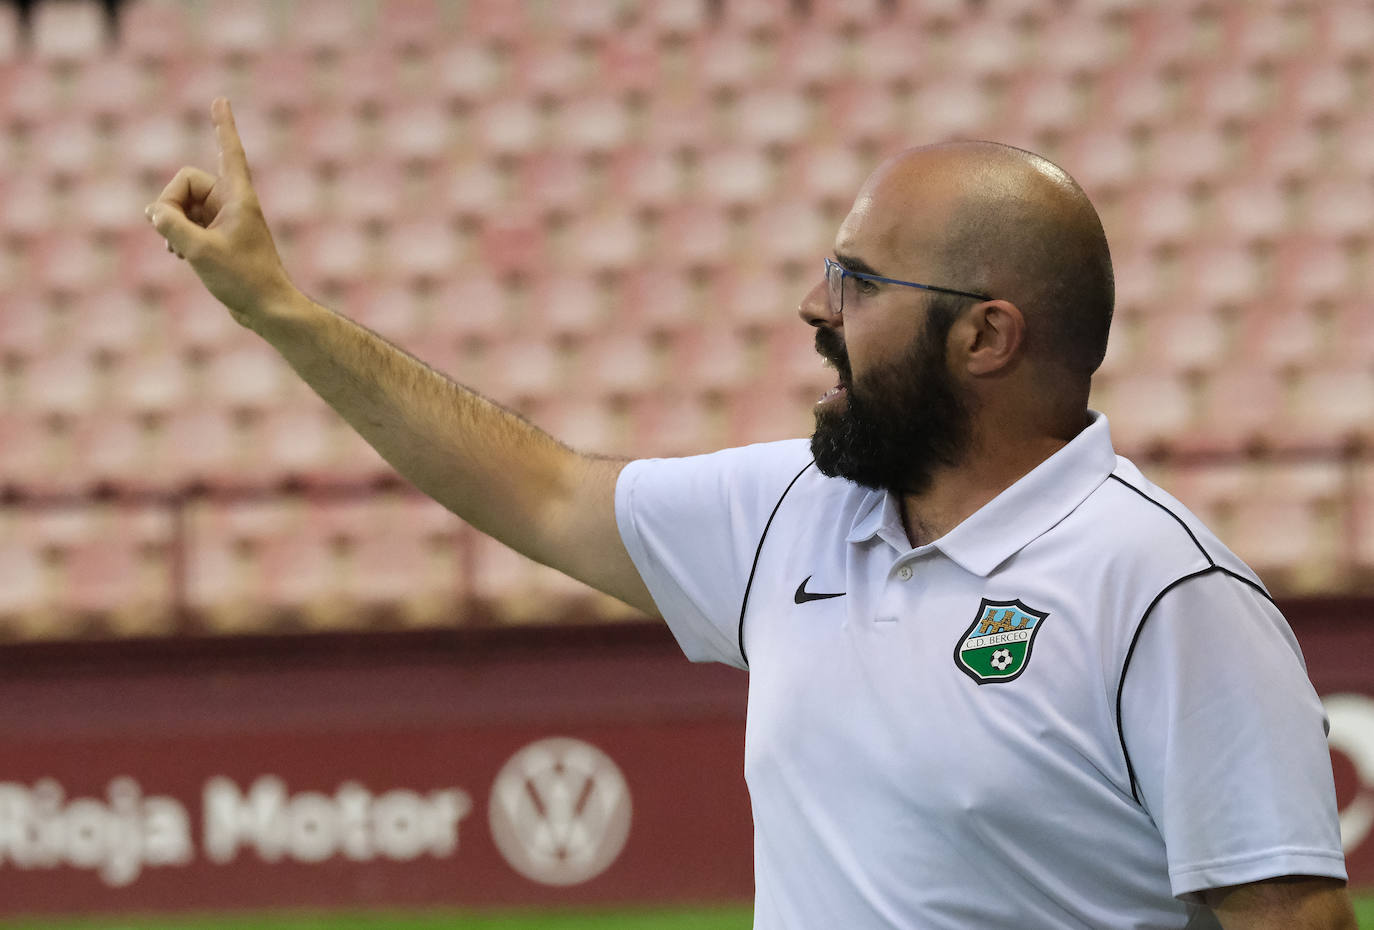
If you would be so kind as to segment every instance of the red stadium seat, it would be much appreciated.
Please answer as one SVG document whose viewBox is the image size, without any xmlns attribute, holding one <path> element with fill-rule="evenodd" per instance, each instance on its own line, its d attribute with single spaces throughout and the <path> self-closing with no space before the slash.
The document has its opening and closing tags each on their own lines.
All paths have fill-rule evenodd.
<svg viewBox="0 0 1374 930">
<path fill-rule="evenodd" d="M 1347 367 L 1333 367 L 1322 365 L 1299 372 L 1294 387 L 1290 421 L 1285 424 L 1284 442 L 1300 448 L 1313 448 L 1328 452 L 1369 443 L 1374 436 L 1374 371 L 1365 360 L 1365 364 Z"/>
<path fill-rule="evenodd" d="M 672 456 L 696 454 L 713 451 L 726 446 L 727 424 L 723 401 L 675 389 L 644 396 L 636 402 L 633 433 L 635 446 L 630 453 L 637 456 Z"/>
<path fill-rule="evenodd" d="M 630 269 L 622 283 L 617 318 L 647 337 L 656 337 L 680 333 L 700 324 L 702 295 L 700 288 L 695 285 L 689 272 L 679 267 L 653 263 Z"/>
<path fill-rule="evenodd" d="M 706 153 L 700 169 L 701 193 L 708 203 L 726 207 L 755 206 L 775 196 L 773 187 L 774 173 L 766 156 L 759 149 L 739 147 L 722 147 Z"/>
<path fill-rule="evenodd" d="M 676 203 L 683 195 L 685 174 L 680 161 L 672 152 L 665 149 L 626 147 L 612 157 L 610 168 L 610 179 L 616 199 L 624 209 L 663 209 Z"/>
<path fill-rule="evenodd" d="M 1282 185 L 1266 179 L 1255 180 L 1244 180 L 1224 185 L 1216 191 L 1211 212 L 1215 219 L 1215 230 L 1218 235 L 1238 245 L 1245 245 L 1257 241 L 1272 242 L 1288 229 L 1289 196 Z"/>
<path fill-rule="evenodd" d="M 630 115 L 622 101 L 610 96 L 592 96 L 585 93 L 579 97 L 566 101 L 555 116 L 553 133 L 559 142 L 559 148 L 580 154 L 610 154 L 628 142 L 631 125 Z"/>
<path fill-rule="evenodd" d="M 799 91 L 784 87 L 759 87 L 744 94 L 736 105 L 736 113 L 734 135 L 747 145 L 765 148 L 798 145 L 809 137 L 814 127 L 814 103 Z"/>
<path fill-rule="evenodd" d="M 337 54 L 365 39 L 367 35 L 358 15 L 362 7 L 352 4 L 339 5 L 335 0 L 298 0 L 289 8 L 289 17 L 282 34 L 282 39 L 295 55 L 303 51 L 312 54 Z"/>
<path fill-rule="evenodd" d="M 433 299 L 434 315 L 429 322 L 434 333 L 453 337 L 493 339 L 501 337 L 507 333 L 513 317 L 507 312 L 510 293 L 500 280 L 487 271 L 474 266 L 466 266 L 456 276 L 442 283 Z"/>
<path fill-rule="evenodd" d="M 1196 372 L 1209 370 L 1224 365 L 1235 350 L 1236 312 L 1231 308 L 1184 301 L 1175 306 L 1162 306 L 1144 319 L 1140 340 L 1142 351 L 1138 364 L 1155 371 Z"/>
<path fill-rule="evenodd" d="M 1254 448 L 1272 448 L 1281 443 L 1283 426 L 1287 404 L 1285 382 L 1275 370 L 1242 363 L 1209 374 L 1202 387 L 1198 415 L 1194 425 L 1179 436 L 1178 443 L 1181 449 L 1211 454 L 1243 454 Z"/>
<path fill-rule="evenodd" d="M 383 47 L 393 50 L 411 48 L 429 48 L 442 41 L 443 37 L 453 32 L 453 23 L 446 21 L 445 13 L 447 6 L 432 0 L 383 0 L 377 5 L 371 41 L 379 41 Z"/>
<path fill-rule="evenodd" d="M 569 259 L 574 267 L 593 272 L 619 272 L 633 267 L 641 262 L 644 239 L 640 226 L 632 215 L 622 209 L 596 214 L 586 214 L 578 218 L 569 229 L 567 241 Z"/>
<path fill-rule="evenodd" d="M 1353 544 L 1350 557 L 1363 582 L 1374 581 L 1374 463 L 1366 462 L 1353 466 L 1354 505 L 1352 514 Z"/>
<path fill-rule="evenodd" d="M 646 0 L 642 12 L 645 27 L 654 33 L 663 36 L 682 36 L 694 34 L 704 29 L 707 24 L 707 5 L 695 0 Z"/>
<path fill-rule="evenodd" d="M 1266 582 L 1289 592 L 1310 594 L 1332 589 L 1342 578 L 1345 542 L 1340 503 L 1344 483 L 1340 464 L 1329 462 L 1274 465 L 1264 468 L 1254 493 L 1237 499 L 1227 541 Z"/>
<path fill-rule="evenodd" d="M 844 35 L 823 23 L 812 22 L 784 32 L 779 39 L 779 78 L 784 86 L 811 94 L 852 76 L 846 53 Z M 824 4 L 816 11 L 819 15 L 830 8 L 832 4 Z"/>
<path fill-rule="evenodd" d="M 103 5 L 93 0 L 62 0 L 64 1 L 35 4 L 33 9 L 31 39 L 33 51 L 42 60 L 57 62 L 77 62 L 96 57 L 105 48 L 106 20 Z"/>
<path fill-rule="evenodd" d="M 1326 175 L 1308 188 L 1305 192 L 1301 223 L 1295 231 L 1331 239 L 1360 239 L 1368 236 L 1374 225 L 1374 178 Z"/>
<path fill-rule="evenodd" d="M 1374 47 L 1374 13 L 1367 5 L 1356 0 L 1338 0 L 1318 5 L 1314 10 L 1318 23 L 1317 35 L 1317 47 L 1314 51 L 1314 59 L 1338 61 L 1345 64 L 1367 66 L 1371 59 L 1371 51 Z"/>
<path fill-rule="evenodd" d="M 7 4 L 0 7 L 0 67 L 18 59 L 21 46 L 21 36 L 18 5 Z"/>
<path fill-rule="evenodd" d="M 160 508 L 113 507 L 96 509 L 91 515 L 91 533 L 65 550 L 61 561 L 64 578 L 56 604 L 58 609 L 80 618 L 99 617 L 101 632 L 127 636 L 152 636 L 170 633 L 172 585 L 170 551 L 172 536 L 171 512 Z"/>
<path fill-rule="evenodd" d="M 576 375 L 580 391 L 599 397 L 636 397 L 662 389 L 667 377 L 663 343 L 638 330 L 612 327 L 589 342 L 581 356 Z"/>
<path fill-rule="evenodd" d="M 481 386 L 484 391 L 489 391 L 503 403 L 509 403 L 523 408 L 567 393 L 571 387 L 565 371 L 567 362 L 559 348 L 550 340 L 511 338 L 495 347 L 492 352 L 492 363 L 489 370 L 494 380 Z"/>
<path fill-rule="evenodd" d="M 24 534 L 12 529 L 18 516 L 10 512 L 0 512 L 4 519 L 0 521 L 0 640 L 28 639 L 42 633 L 47 625 L 48 613 L 45 609 L 48 602 L 47 572 L 40 547 L 31 544 Z"/>
<path fill-rule="evenodd" d="M 350 608 L 374 619 L 386 618 L 392 625 L 404 627 L 455 625 L 462 615 L 458 598 L 462 573 L 461 551 L 451 539 L 427 535 L 424 526 L 410 522 L 412 508 L 395 494 L 383 498 L 333 504 L 331 519 L 345 518 L 348 541 L 343 589 Z"/>
<path fill-rule="evenodd" d="M 536 108 L 531 101 L 518 98 L 502 98 L 487 103 L 478 111 L 475 125 L 476 136 L 483 150 L 492 155 L 501 156 L 520 156 L 530 154 L 542 144 L 542 120 Z"/>
<path fill-rule="evenodd" d="M 227 58 L 255 57 L 273 45 L 278 30 L 273 20 L 273 12 L 280 9 L 280 5 L 260 0 L 207 0 L 201 12 L 198 33 L 201 45 L 212 54 Z"/>
<path fill-rule="evenodd" d="M 94 412 L 101 397 L 102 380 L 91 356 L 81 349 L 63 349 L 34 360 L 23 374 L 18 396 L 25 409 L 39 413 L 81 417 Z"/>
<path fill-rule="evenodd" d="M 1327 315 L 1318 304 L 1282 299 L 1275 301 L 1247 305 L 1240 315 L 1241 355 L 1250 364 L 1279 371 L 1311 366 L 1322 361 L 1325 355 L 1326 333 L 1329 326 Z"/>
<path fill-rule="evenodd" d="M 179 57 L 188 49 L 196 45 L 191 24 L 192 8 L 186 4 L 161 2 L 157 0 L 134 0 L 121 5 L 119 16 L 119 44 L 136 58 L 157 61 L 165 61 Z"/>
<path fill-rule="evenodd" d="M 1182 376 L 1150 371 L 1133 374 L 1110 380 L 1101 379 L 1094 384 L 1094 405 L 1109 416 L 1114 441 L 1123 454 L 1145 456 L 1162 448 L 1167 449 L 1196 418 L 1194 397 L 1188 382 Z"/>
<path fill-rule="evenodd" d="M 6 290 L 4 302 L 0 302 L 0 355 L 8 359 L 25 360 L 33 359 L 46 352 L 50 344 L 57 340 L 54 331 L 55 315 L 50 312 L 51 298 L 39 291 L 30 289 Z"/>
</svg>

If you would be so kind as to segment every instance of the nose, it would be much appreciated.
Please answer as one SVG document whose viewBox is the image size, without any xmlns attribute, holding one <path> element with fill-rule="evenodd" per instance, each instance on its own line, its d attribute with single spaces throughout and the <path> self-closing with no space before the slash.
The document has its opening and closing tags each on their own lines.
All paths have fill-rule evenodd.
<svg viewBox="0 0 1374 930">
<path fill-rule="evenodd" d="M 799 305 L 798 312 L 801 319 L 813 327 L 818 327 L 836 324 L 840 319 L 840 314 L 831 314 L 827 283 L 824 278 L 815 284 L 811 290 L 806 294 Z"/>
</svg>

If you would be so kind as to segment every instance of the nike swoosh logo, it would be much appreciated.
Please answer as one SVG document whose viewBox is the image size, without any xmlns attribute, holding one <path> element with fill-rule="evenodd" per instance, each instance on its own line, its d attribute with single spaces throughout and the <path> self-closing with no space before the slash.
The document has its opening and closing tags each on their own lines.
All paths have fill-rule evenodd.
<svg viewBox="0 0 1374 930">
<path fill-rule="evenodd" d="M 847 592 L 827 593 L 818 593 L 806 591 L 806 586 L 812 576 L 807 576 L 799 585 L 794 595 L 794 602 L 799 605 L 807 602 L 828 599 L 843 596 Z"/>
</svg>

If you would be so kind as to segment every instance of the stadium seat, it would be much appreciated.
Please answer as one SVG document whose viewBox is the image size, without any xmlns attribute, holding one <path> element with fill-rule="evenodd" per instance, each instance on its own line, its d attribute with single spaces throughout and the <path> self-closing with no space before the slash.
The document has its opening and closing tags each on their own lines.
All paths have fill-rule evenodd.
<svg viewBox="0 0 1374 930">
<path fill-rule="evenodd" d="M 1185 301 L 1177 305 L 1161 307 L 1144 319 L 1140 338 L 1141 355 L 1136 363 L 1155 371 L 1198 372 L 1214 369 L 1225 364 L 1236 348 L 1237 314 L 1233 308 Z"/>
<path fill-rule="evenodd" d="M 1303 197 L 1304 205 L 1301 220 L 1294 232 L 1310 234 L 1315 237 L 1326 239 L 1359 239 L 1367 236 L 1374 227 L 1374 179 L 1366 177 L 1345 177 L 1329 174 L 1308 187 Z"/>
<path fill-rule="evenodd" d="M 568 229 L 566 259 L 572 266 L 592 273 L 621 272 L 633 267 L 642 260 L 641 251 L 644 244 L 638 223 L 632 215 L 621 208 L 597 214 L 586 212 Z"/>
<path fill-rule="evenodd" d="M 188 4 L 158 0 L 132 0 L 122 4 L 119 15 L 120 45 L 136 58 L 160 62 L 179 57 L 197 45 L 192 28 L 192 9 Z"/>
<path fill-rule="evenodd" d="M 484 151 L 495 156 L 513 157 L 531 154 L 543 144 L 544 123 L 533 102 L 520 98 L 505 97 L 487 103 L 477 112 L 475 123 L 476 137 Z"/>
<path fill-rule="evenodd" d="M 1318 46 L 1313 51 L 1313 58 L 1319 60 L 1334 60 L 1348 65 L 1367 66 L 1371 59 L 1371 51 L 1374 47 L 1374 13 L 1367 5 L 1356 0 L 1338 0 L 1317 5 L 1313 11 L 1319 23 L 1315 31 Z"/>
<path fill-rule="evenodd" d="M 352 606 L 374 621 L 382 620 L 394 627 L 456 625 L 461 619 L 460 591 L 465 587 L 463 576 L 463 547 L 456 542 L 457 532 L 431 533 L 423 522 L 415 521 L 416 508 L 407 498 L 395 493 L 377 497 L 329 504 L 331 522 L 337 521 L 348 542 L 344 592 Z"/>
<path fill-rule="evenodd" d="M 1167 449 L 1195 419 L 1193 392 L 1185 377 L 1154 371 L 1144 371 L 1109 380 L 1102 379 L 1094 384 L 1094 405 L 1109 417 L 1114 441 L 1123 454 L 1146 457 L 1162 449 Z"/>
<path fill-rule="evenodd" d="M 102 5 L 94 0 L 49 0 L 33 7 L 31 40 L 33 51 L 40 60 L 63 63 L 77 62 L 96 57 L 105 46 L 106 18 Z"/>
<path fill-rule="evenodd" d="M 782 85 L 812 96 L 821 90 L 852 75 L 847 58 L 844 35 L 824 23 L 810 22 L 784 32 L 779 39 L 779 61 L 777 78 Z M 833 5 L 825 3 L 817 13 L 827 10 Z"/>
<path fill-rule="evenodd" d="M 75 349 L 64 349 L 33 360 L 23 374 L 18 396 L 25 409 L 43 414 L 79 417 L 93 413 L 101 396 L 102 381 L 91 356 L 84 351 Z"/>
<path fill-rule="evenodd" d="M 44 562 L 41 550 L 34 546 L 13 528 L 19 517 L 11 507 L 0 512 L 0 641 L 35 638 L 43 633 L 48 625 L 47 620 L 48 587 Z"/>
<path fill-rule="evenodd" d="M 312 55 L 337 54 L 364 39 L 365 32 L 358 16 L 359 6 L 352 4 L 339 5 L 335 0 L 298 0 L 290 6 L 288 21 L 282 36 L 294 53 L 303 51 Z"/>
<path fill-rule="evenodd" d="M 1352 510 L 1352 534 L 1354 543 L 1351 554 L 1351 561 L 1362 582 L 1367 586 L 1374 581 L 1374 463 L 1365 462 L 1353 466 L 1354 506 Z"/>
<path fill-rule="evenodd" d="M 627 143 L 631 127 L 631 119 L 626 107 L 620 100 L 610 96 L 593 96 L 585 94 L 563 104 L 554 118 L 553 136 L 558 140 L 558 148 L 582 155 L 611 153 Z"/>
<path fill-rule="evenodd" d="M 1280 371 L 1311 366 L 1324 360 L 1330 320 L 1325 308 L 1311 303 L 1279 300 L 1271 303 L 1251 303 L 1242 310 L 1239 319 L 1241 335 L 1241 355 L 1252 365 Z"/>
<path fill-rule="evenodd" d="M 92 534 L 66 550 L 62 563 L 64 579 L 56 605 L 61 611 L 83 618 L 97 618 L 101 634 L 122 636 L 161 636 L 171 632 L 173 583 L 170 554 L 173 534 L 171 511 L 167 507 L 99 507 L 91 514 L 94 525 Z"/>
<path fill-rule="evenodd" d="M 697 33 L 707 26 L 707 5 L 695 0 L 646 0 L 641 11 L 645 28 L 660 36 L 685 36 Z"/>
<path fill-rule="evenodd" d="M 1310 594 L 1332 589 L 1344 581 L 1345 526 L 1342 503 L 1344 484 L 1341 465 L 1333 460 L 1307 463 L 1275 464 L 1264 467 L 1254 493 L 1237 499 L 1227 541 L 1268 584 L 1296 594 Z"/>
<path fill-rule="evenodd" d="M 1289 228 L 1290 198 L 1282 185 L 1268 180 L 1246 180 L 1222 185 L 1215 192 L 1211 212 L 1214 222 L 1212 228 L 1217 236 L 1238 245 L 1247 245 L 1257 242 L 1272 242 Z"/>
<path fill-rule="evenodd" d="M 384 48 L 394 50 L 432 47 L 453 31 L 453 23 L 446 21 L 445 14 L 449 7 L 434 0 L 383 0 L 376 7 L 375 18 L 370 24 L 373 30 L 370 37 L 372 41 L 381 43 Z"/>
<path fill-rule="evenodd" d="M 1344 243 L 1325 238 L 1291 236 L 1278 243 L 1273 259 L 1273 291 L 1277 296 L 1294 301 L 1341 301 L 1350 299 L 1355 279 L 1355 272 L 1351 251 Z"/>
<path fill-rule="evenodd" d="M 576 367 L 577 390 L 598 397 L 615 398 L 636 397 L 662 389 L 666 380 L 665 345 L 639 330 L 620 327 L 609 327 L 587 343 Z"/>
<path fill-rule="evenodd" d="M 1278 445 L 1287 404 L 1285 382 L 1276 371 L 1246 363 L 1243 359 L 1231 366 L 1208 373 L 1201 386 L 1197 415 L 1193 423 L 1175 438 L 1180 451 L 1214 455 L 1242 455 L 1256 448 L 1273 448 Z"/>
<path fill-rule="evenodd" d="M 695 285 L 689 272 L 677 266 L 654 263 L 630 269 L 623 278 L 616 315 L 617 319 L 634 328 L 646 337 L 669 336 L 697 326 L 701 317 L 701 289 Z"/>
<path fill-rule="evenodd" d="M 784 197 L 774 201 L 758 210 L 745 230 L 748 252 L 759 260 L 774 265 L 814 262 L 830 251 L 836 232 L 835 227 L 823 213 L 810 203 Z"/>
<path fill-rule="evenodd" d="M 773 195 L 773 171 L 766 156 L 759 149 L 740 147 L 723 147 L 706 153 L 699 172 L 701 189 L 700 193 L 707 203 L 727 208 L 758 205 Z"/>
<path fill-rule="evenodd" d="M 256 57 L 274 44 L 278 29 L 273 14 L 282 5 L 261 0 L 206 0 L 201 9 L 197 31 L 200 46 L 214 56 L 235 59 Z"/>
<path fill-rule="evenodd" d="M 218 405 L 233 411 L 264 411 L 275 407 L 286 398 L 289 378 L 294 386 L 294 376 L 281 356 L 262 340 L 256 340 L 249 344 L 219 352 L 209 357 L 203 373 L 203 397 L 209 404 Z"/>
<path fill-rule="evenodd" d="M 513 319 L 507 312 L 510 293 L 501 280 L 476 264 L 463 266 L 460 273 L 441 283 L 433 298 L 434 316 L 429 322 L 433 332 L 443 337 L 495 339 L 505 335 Z"/>
<path fill-rule="evenodd" d="M 1329 452 L 1366 444 L 1374 437 L 1374 371 L 1366 360 L 1364 364 L 1338 367 L 1320 364 L 1310 369 L 1300 370 L 1294 386 L 1291 419 L 1285 426 L 1283 439 L 1286 444 Z"/>
<path fill-rule="evenodd" d="M 45 353 L 51 344 L 55 343 L 55 315 L 49 312 L 50 296 L 35 289 L 16 287 L 4 290 L 5 299 L 0 304 L 0 356 L 7 360 L 31 360 Z"/>
<path fill-rule="evenodd" d="M 6 4 L 0 7 L 0 67 L 7 65 L 19 58 L 22 39 L 18 8 L 18 4 Z"/>
<path fill-rule="evenodd" d="M 724 211 L 708 205 L 690 204 L 674 208 L 664 218 L 659 246 L 657 253 L 661 260 L 690 268 L 719 266 L 731 259 L 733 240 L 731 220 Z"/>
</svg>

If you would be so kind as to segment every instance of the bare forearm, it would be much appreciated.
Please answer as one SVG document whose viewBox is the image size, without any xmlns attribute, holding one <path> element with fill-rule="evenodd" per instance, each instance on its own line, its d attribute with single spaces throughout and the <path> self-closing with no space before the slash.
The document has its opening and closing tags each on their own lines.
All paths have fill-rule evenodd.
<svg viewBox="0 0 1374 930">
<path fill-rule="evenodd" d="M 144 213 L 172 252 L 187 260 L 206 287 L 238 321 L 271 342 L 302 378 L 407 479 L 471 524 L 530 557 L 565 572 L 648 612 L 654 603 L 619 536 L 614 507 L 615 488 L 622 462 L 577 454 L 517 416 L 452 381 L 365 328 L 309 300 L 289 281 L 253 188 L 245 154 L 227 100 L 217 99 L 211 107 L 220 154 L 218 174 L 184 166 Z"/>
<path fill-rule="evenodd" d="M 254 320 L 253 328 L 279 351 L 297 373 L 405 478 L 474 526 L 531 556 L 550 561 L 541 549 L 538 528 L 546 523 L 540 509 L 574 491 L 568 484 L 578 472 L 581 457 L 521 418 L 456 383 L 360 325 L 298 294 L 277 309 Z"/>
</svg>

